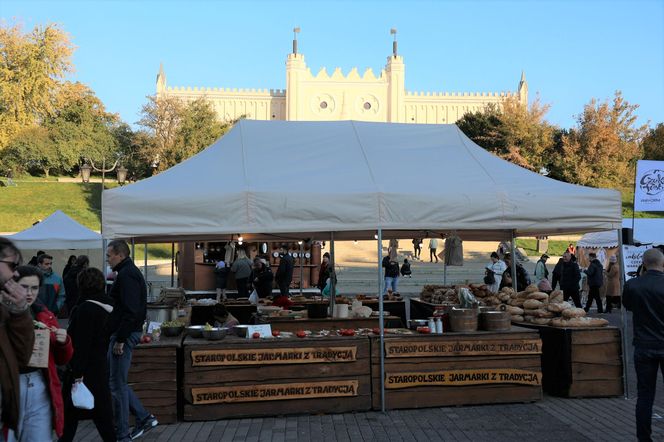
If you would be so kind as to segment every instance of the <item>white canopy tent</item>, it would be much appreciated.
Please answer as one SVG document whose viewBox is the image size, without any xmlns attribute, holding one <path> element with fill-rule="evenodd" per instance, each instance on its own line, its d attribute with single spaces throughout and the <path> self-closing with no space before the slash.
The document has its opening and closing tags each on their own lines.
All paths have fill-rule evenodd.
<svg viewBox="0 0 664 442">
<path fill-rule="evenodd" d="M 104 191 L 102 197 L 102 231 L 105 238 L 130 238 L 141 243 L 231 237 L 242 233 L 245 240 L 290 238 L 343 239 L 378 239 L 378 280 L 381 293 L 380 259 L 382 238 L 429 237 L 431 233 L 457 232 L 463 239 L 505 240 L 520 236 L 585 232 L 618 229 L 621 224 L 621 198 L 618 191 L 583 187 L 555 181 L 502 160 L 474 143 L 454 125 L 425 125 L 345 121 L 323 122 L 260 121 L 243 120 L 221 139 L 197 155 L 154 177 L 120 188 Z M 383 343 L 383 297 L 379 296 L 379 316 L 381 347 Z M 384 356 L 381 351 L 381 373 L 384 373 Z"/>
<path fill-rule="evenodd" d="M 358 122 L 353 121 L 321 122 L 259 121 L 243 120 L 221 139 L 197 155 L 154 177 L 124 187 L 103 191 L 102 231 L 105 238 L 133 238 L 138 242 L 155 242 L 243 234 L 248 241 L 255 235 L 283 235 L 310 232 L 312 237 L 323 239 L 334 231 L 337 239 L 372 238 L 379 227 L 385 237 L 428 232 L 458 231 L 464 239 L 505 239 L 514 234 L 518 236 L 580 232 L 618 229 L 621 224 L 621 200 L 618 191 L 583 187 L 555 181 L 502 160 L 474 143 L 454 125 L 426 125 Z"/>
<path fill-rule="evenodd" d="M 102 249 L 102 236 L 98 233 L 80 224 L 58 209 L 52 214 L 42 221 L 22 231 L 8 237 L 20 249 Z"/>
</svg>

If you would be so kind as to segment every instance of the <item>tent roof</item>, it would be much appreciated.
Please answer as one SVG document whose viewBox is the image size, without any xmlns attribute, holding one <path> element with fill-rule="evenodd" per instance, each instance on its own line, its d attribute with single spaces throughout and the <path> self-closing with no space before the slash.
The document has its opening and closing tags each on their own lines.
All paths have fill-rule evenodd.
<svg viewBox="0 0 664 442">
<path fill-rule="evenodd" d="M 57 210 L 45 219 L 29 228 L 7 237 L 12 240 L 19 249 L 94 249 L 102 247 L 102 238 L 100 234 L 93 231 L 80 224 L 61 211 Z"/>
<path fill-rule="evenodd" d="M 594 248 L 610 248 L 618 246 L 618 238 L 617 231 L 613 230 L 611 231 L 593 232 L 583 235 L 576 243 L 577 247 Z"/>
<path fill-rule="evenodd" d="M 425 232 L 458 231 L 463 238 L 508 239 L 513 228 L 517 236 L 618 229 L 621 222 L 621 199 L 618 191 L 577 186 L 547 178 L 505 161 L 476 145 L 454 125 L 427 125 L 346 121 L 319 122 L 263 121 L 242 120 L 222 138 L 200 153 L 158 175 L 127 186 L 102 192 L 103 234 L 110 238 L 135 238 L 140 241 L 221 238 L 225 235 L 242 234 L 249 240 L 253 237 L 288 237 L 302 232 L 321 240 L 334 231 L 336 239 L 373 238 L 376 228 L 383 228 L 384 237 L 407 235 L 418 236 Z"/>
</svg>

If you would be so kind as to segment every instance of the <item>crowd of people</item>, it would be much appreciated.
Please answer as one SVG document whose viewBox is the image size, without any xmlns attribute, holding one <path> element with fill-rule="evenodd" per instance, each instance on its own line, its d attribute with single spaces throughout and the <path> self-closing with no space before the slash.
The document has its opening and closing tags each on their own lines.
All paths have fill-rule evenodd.
<svg viewBox="0 0 664 442">
<path fill-rule="evenodd" d="M 22 265 L 22 253 L 12 242 L 0 237 L 0 414 L 2 418 L 0 441 L 14 442 L 51 441 L 54 435 L 61 441 L 73 441 L 80 419 L 92 419 L 102 440 L 127 442 L 138 438 L 159 424 L 157 419 L 144 408 L 127 382 L 133 348 L 139 343 L 146 315 L 147 289 L 142 273 L 133 263 L 127 242 L 111 240 L 106 251 L 107 260 L 116 277 L 108 295 L 103 271 L 90 266 L 87 256 L 74 257 L 69 260 L 62 278 L 53 271 L 53 257 L 40 251 L 27 265 Z M 90 410 L 76 408 L 71 391 L 82 385 L 91 391 L 95 406 Z M 61 328 L 57 315 L 70 318 L 67 329 Z M 136 425 L 132 430 L 129 424 L 129 414 L 134 416 Z"/>
</svg>

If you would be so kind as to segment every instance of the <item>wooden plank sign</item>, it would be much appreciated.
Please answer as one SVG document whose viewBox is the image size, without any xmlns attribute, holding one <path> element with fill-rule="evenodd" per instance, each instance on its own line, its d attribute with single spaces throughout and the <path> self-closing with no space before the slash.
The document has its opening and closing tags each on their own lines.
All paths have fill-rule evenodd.
<svg viewBox="0 0 664 442">
<path fill-rule="evenodd" d="M 386 358 L 428 357 L 447 356 L 475 356 L 541 354 L 541 341 L 537 339 L 521 339 L 519 340 L 507 340 L 503 341 L 495 340 L 438 340 L 425 341 L 421 340 L 393 340 L 385 342 Z"/>
<path fill-rule="evenodd" d="M 356 361 L 357 349 L 356 345 L 347 347 L 311 348 L 306 347 L 298 348 L 262 348 L 240 349 L 191 350 L 192 366 L 224 366 L 278 364 L 297 364 L 339 362 L 351 362 Z"/>
<path fill-rule="evenodd" d="M 28 365 L 29 367 L 38 368 L 48 368 L 49 359 L 50 337 L 51 332 L 47 329 L 35 329 L 34 331 L 35 339 L 32 353 Z"/>
<path fill-rule="evenodd" d="M 268 401 L 323 398 L 330 397 L 349 397 L 358 395 L 358 380 L 346 380 L 302 383 L 247 385 L 220 387 L 213 387 L 191 388 L 192 401 L 194 405 L 205 404 Z"/>
<path fill-rule="evenodd" d="M 429 372 L 412 372 L 386 373 L 385 378 L 385 389 L 398 389 L 425 386 L 457 386 L 491 384 L 510 384 L 533 385 L 541 385 L 541 373 L 526 370 L 514 369 L 468 369 L 464 370 L 453 370 Z"/>
</svg>

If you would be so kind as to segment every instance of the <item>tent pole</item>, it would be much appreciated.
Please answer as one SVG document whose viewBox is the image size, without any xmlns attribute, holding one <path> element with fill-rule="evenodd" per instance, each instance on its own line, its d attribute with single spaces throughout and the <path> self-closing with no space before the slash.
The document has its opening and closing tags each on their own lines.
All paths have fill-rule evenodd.
<svg viewBox="0 0 664 442">
<path fill-rule="evenodd" d="M 384 381 L 385 375 L 384 333 L 384 310 L 383 287 L 384 280 L 382 276 L 382 229 L 378 227 L 377 236 L 377 248 L 378 288 L 379 310 L 380 352 L 380 383 L 381 411 L 385 413 L 385 383 Z"/>
<path fill-rule="evenodd" d="M 334 233 L 330 231 L 330 261 L 329 265 L 332 270 L 330 273 L 330 288 L 329 313 L 330 317 L 334 317 L 334 313 L 336 300 L 336 294 L 335 269 L 335 258 L 334 237 Z"/>
<path fill-rule="evenodd" d="M 108 263 L 106 255 L 108 241 L 106 238 L 102 238 L 102 267 L 105 280 L 108 276 L 107 271 Z"/>
<path fill-rule="evenodd" d="M 148 274 L 148 245 L 146 242 L 144 245 L 144 274 L 146 282 L 147 284 Z"/>
<path fill-rule="evenodd" d="M 515 293 L 518 292 L 517 273 L 517 267 L 516 262 L 517 264 L 516 247 L 516 237 L 514 228 L 511 232 L 511 267 L 512 283 L 512 287 Z"/>
<path fill-rule="evenodd" d="M 133 237 L 131 240 L 131 253 L 132 259 L 135 259 L 135 241 Z"/>
<path fill-rule="evenodd" d="M 443 285 L 445 285 L 447 284 L 446 279 L 447 281 L 447 264 L 445 260 L 444 263 L 443 280 Z"/>
<path fill-rule="evenodd" d="M 304 259 L 303 254 L 303 241 L 301 240 L 297 242 L 299 242 L 299 246 L 300 270 L 300 285 L 299 283 L 300 288 L 299 293 L 300 291 L 300 296 L 303 296 L 303 287 L 304 283 L 303 276 L 303 263 Z"/>
<path fill-rule="evenodd" d="M 625 272 L 623 256 L 623 247 L 622 228 L 617 229 L 618 239 L 618 259 L 620 271 L 620 291 L 621 295 L 620 299 L 621 323 L 620 327 L 621 331 L 623 351 L 622 350 L 623 360 L 623 376 L 624 398 L 629 399 L 628 364 L 628 358 L 627 354 L 628 346 L 626 332 L 625 328 L 626 324 L 626 310 L 622 303 L 622 296 L 625 279 Z"/>
<path fill-rule="evenodd" d="M 171 244 L 171 273 L 170 286 L 173 287 L 174 285 L 174 270 L 175 250 L 175 246 L 173 241 Z"/>
</svg>

